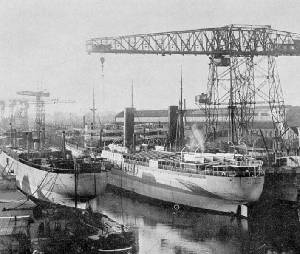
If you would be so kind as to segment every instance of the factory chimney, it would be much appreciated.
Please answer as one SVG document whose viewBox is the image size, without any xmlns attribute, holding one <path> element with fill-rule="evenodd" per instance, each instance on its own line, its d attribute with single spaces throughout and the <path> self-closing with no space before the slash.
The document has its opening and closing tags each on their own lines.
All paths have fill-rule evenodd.
<svg viewBox="0 0 300 254">
<path fill-rule="evenodd" d="M 170 146 L 171 144 L 172 148 L 175 144 L 176 138 L 177 126 L 178 110 L 178 106 L 169 106 L 168 111 L 168 140 Z"/>
<path fill-rule="evenodd" d="M 87 117 L 83 116 L 83 129 L 85 129 L 86 123 L 86 118 Z"/>
<path fill-rule="evenodd" d="M 134 111 L 135 111 L 133 107 L 129 107 L 131 108 L 125 108 L 124 113 L 124 146 L 128 148 L 131 148 L 133 144 L 134 125 Z"/>
<path fill-rule="evenodd" d="M 62 134 L 62 155 L 65 160 L 66 158 L 66 151 L 65 136 L 65 131 L 63 131 Z"/>
<path fill-rule="evenodd" d="M 32 137 L 32 132 L 26 132 L 26 139 L 27 153 L 29 154 L 31 149 Z"/>
</svg>

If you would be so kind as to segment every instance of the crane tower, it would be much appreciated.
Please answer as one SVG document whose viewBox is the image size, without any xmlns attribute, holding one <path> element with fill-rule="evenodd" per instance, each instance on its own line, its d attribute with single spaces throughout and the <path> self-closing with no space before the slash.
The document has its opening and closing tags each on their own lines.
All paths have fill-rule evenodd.
<svg viewBox="0 0 300 254">
<path fill-rule="evenodd" d="M 27 101 L 23 99 L 12 99 L 10 100 L 9 101 L 9 107 L 10 113 L 9 111 L 10 118 L 10 122 L 14 127 L 15 128 L 21 130 L 28 129 L 28 110 L 29 106 Z"/>
<path fill-rule="evenodd" d="M 231 25 L 227 26 L 192 30 L 130 35 L 110 37 L 92 38 L 86 42 L 87 52 L 90 53 L 155 54 L 160 55 L 205 55 L 209 57 L 209 74 L 206 93 L 196 97 L 196 103 L 205 107 L 207 133 L 213 138 L 218 131 L 220 120 L 229 122 L 230 140 L 234 143 L 239 143 L 242 137 L 247 137 L 253 123 L 255 107 L 257 103 L 267 104 L 271 113 L 277 141 L 282 140 L 287 128 L 283 95 L 275 60 L 279 56 L 300 56 L 300 35 L 294 33 L 272 29 L 271 26 Z M 222 105 L 228 109 L 228 115 L 220 114 Z"/>
<path fill-rule="evenodd" d="M 43 100 L 41 99 L 44 97 L 49 97 L 51 93 L 44 91 L 20 91 L 16 93 L 19 95 L 31 96 L 35 97 L 35 109 L 36 113 L 35 120 L 35 130 L 37 133 L 37 137 L 39 145 L 39 146 L 43 147 L 44 146 L 45 138 L 45 104 Z"/>
<path fill-rule="evenodd" d="M 45 104 L 49 104 L 68 103 L 75 103 L 75 101 L 71 100 L 61 100 L 57 98 L 53 99 L 47 100 L 46 101 L 41 98 L 45 97 L 49 97 L 50 93 L 46 91 L 20 91 L 16 93 L 19 95 L 31 96 L 35 97 L 35 101 L 27 101 L 26 100 L 27 104 L 31 104 L 35 105 L 35 119 L 34 128 L 37 134 L 38 143 L 39 145 L 38 149 L 43 148 L 44 148 L 46 137 L 45 126 L 46 128 L 45 117 Z"/>
</svg>

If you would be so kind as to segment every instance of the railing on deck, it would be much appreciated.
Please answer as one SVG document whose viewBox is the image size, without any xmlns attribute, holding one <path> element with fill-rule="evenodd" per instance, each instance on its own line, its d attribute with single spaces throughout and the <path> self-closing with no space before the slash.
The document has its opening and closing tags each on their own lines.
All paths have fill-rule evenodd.
<svg viewBox="0 0 300 254">
<path fill-rule="evenodd" d="M 264 171 L 261 168 L 261 163 L 257 161 L 247 161 L 249 162 L 241 161 L 237 161 L 237 163 L 232 166 L 228 165 L 220 166 L 215 166 L 208 164 L 186 164 L 173 161 L 169 162 L 165 161 L 161 162 L 159 160 L 158 165 L 158 169 L 161 169 L 175 171 L 183 173 L 187 173 L 201 175 L 207 175 L 229 177 L 247 177 L 260 176 L 264 175 Z M 139 165 L 149 167 L 149 162 L 145 162 L 126 159 L 124 161 L 125 163 Z"/>
<path fill-rule="evenodd" d="M 37 169 L 49 172 L 58 173 L 68 173 L 72 174 L 75 173 L 74 164 L 75 163 L 71 162 L 72 165 L 68 168 L 63 168 L 54 166 L 54 163 L 53 166 L 46 166 L 35 163 L 19 158 L 19 161 L 24 164 Z M 103 162 L 99 163 L 86 163 L 75 162 L 79 165 L 79 170 L 75 172 L 84 173 L 97 173 L 112 169 L 111 168 L 111 166 L 109 166 L 110 163 Z"/>
<path fill-rule="evenodd" d="M 142 161 L 136 160 L 124 159 L 124 163 L 139 165 L 147 167 L 149 166 L 149 161 Z"/>
</svg>

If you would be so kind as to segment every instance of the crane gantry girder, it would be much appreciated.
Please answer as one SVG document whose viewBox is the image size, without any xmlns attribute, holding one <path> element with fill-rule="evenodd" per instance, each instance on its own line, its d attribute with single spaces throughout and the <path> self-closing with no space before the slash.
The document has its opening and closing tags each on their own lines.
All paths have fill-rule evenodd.
<svg viewBox="0 0 300 254">
<path fill-rule="evenodd" d="M 50 93 L 45 91 L 18 91 L 17 94 L 20 95 L 30 96 L 41 97 L 49 97 L 50 95 Z"/>
<path fill-rule="evenodd" d="M 200 29 L 195 30 L 177 31 L 156 33 L 129 35 L 112 37 L 92 38 L 86 42 L 87 53 L 117 53 L 140 54 L 159 54 L 163 55 L 170 54 L 178 54 L 182 55 L 186 54 L 197 55 L 217 55 L 240 56 L 270 55 L 274 56 L 295 55 L 300 55 L 300 35 L 294 33 L 276 30 L 272 29 L 271 26 L 230 25 L 221 27 Z"/>
</svg>

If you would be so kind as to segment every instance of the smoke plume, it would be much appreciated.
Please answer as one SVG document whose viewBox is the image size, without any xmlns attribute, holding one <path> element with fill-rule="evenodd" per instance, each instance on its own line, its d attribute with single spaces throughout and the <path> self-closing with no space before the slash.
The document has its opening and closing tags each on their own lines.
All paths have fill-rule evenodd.
<svg viewBox="0 0 300 254">
<path fill-rule="evenodd" d="M 189 146 L 193 149 L 199 148 L 201 152 L 204 152 L 205 148 L 205 144 L 204 146 L 205 141 L 204 136 L 201 130 L 201 129 L 198 128 L 196 124 L 194 124 L 193 126 L 192 124 L 191 132 L 188 139 L 189 141 L 188 146 Z"/>
</svg>

